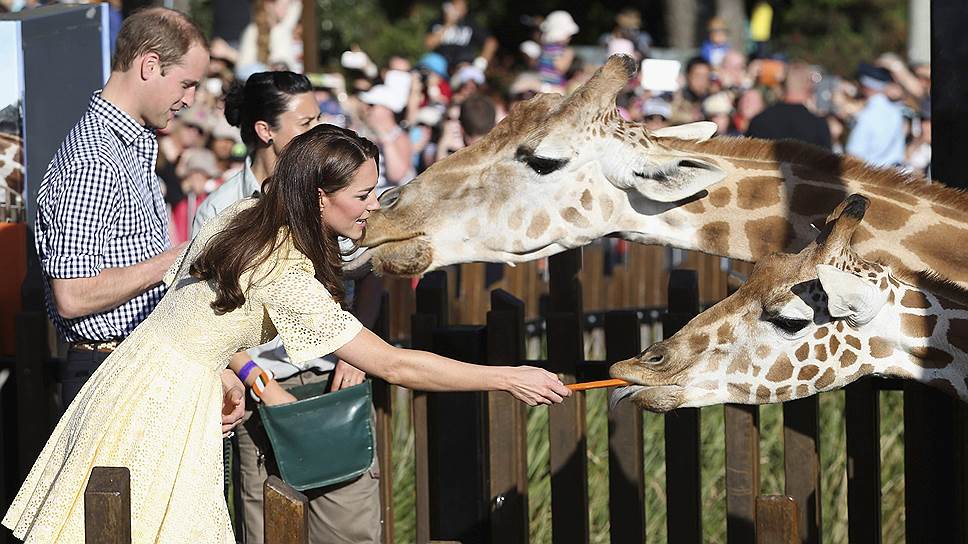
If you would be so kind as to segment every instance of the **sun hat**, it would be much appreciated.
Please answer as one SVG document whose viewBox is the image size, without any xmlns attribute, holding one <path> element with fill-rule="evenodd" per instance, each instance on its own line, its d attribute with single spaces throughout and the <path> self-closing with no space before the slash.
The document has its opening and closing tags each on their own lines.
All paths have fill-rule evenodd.
<svg viewBox="0 0 968 544">
<path fill-rule="evenodd" d="M 563 41 L 577 33 L 579 28 L 568 11 L 561 10 L 557 10 L 550 13 L 541 24 L 540 28 L 542 32 L 542 41 L 549 43 L 559 42 Z"/>
</svg>

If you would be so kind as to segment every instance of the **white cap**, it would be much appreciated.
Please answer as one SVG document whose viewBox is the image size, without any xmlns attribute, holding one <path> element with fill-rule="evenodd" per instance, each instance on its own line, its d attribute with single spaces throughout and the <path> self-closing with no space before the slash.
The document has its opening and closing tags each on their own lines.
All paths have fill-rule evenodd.
<svg viewBox="0 0 968 544">
<path fill-rule="evenodd" d="M 542 32 L 542 40 L 547 43 L 560 42 L 576 34 L 580 29 L 568 12 L 563 10 L 557 10 L 550 13 L 541 24 L 540 28 Z"/>
</svg>

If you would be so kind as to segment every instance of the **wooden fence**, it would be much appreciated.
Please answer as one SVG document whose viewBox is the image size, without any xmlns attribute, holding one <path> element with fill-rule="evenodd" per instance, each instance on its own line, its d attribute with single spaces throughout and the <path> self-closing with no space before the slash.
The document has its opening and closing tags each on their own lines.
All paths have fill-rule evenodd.
<svg viewBox="0 0 968 544">
<path fill-rule="evenodd" d="M 392 281 L 376 329 L 384 333 L 405 331 L 411 346 L 482 364 L 529 364 L 554 370 L 567 382 L 602 378 L 610 363 L 639 353 L 642 325 L 659 326 L 667 337 L 727 290 L 727 272 L 721 259 L 633 246 L 624 263 L 607 271 L 600 248 L 570 251 L 551 258 L 546 272 L 537 263 L 518 267 L 495 279 L 484 265 L 465 265 L 456 271 L 428 273 L 415 288 L 399 280 Z M 414 393 L 411 406 L 415 447 L 416 542 L 529 542 L 526 408 L 504 393 Z M 846 388 L 846 414 L 849 541 L 881 543 L 881 502 L 879 390 L 904 389 L 904 459 L 906 534 L 908 542 L 968 542 L 965 490 L 968 429 L 965 407 L 917 384 L 868 378 Z M 814 396 L 783 405 L 784 496 L 760 496 L 759 407 L 730 405 L 725 407 L 726 534 L 728 542 L 821 542 L 821 520 L 818 398 Z M 585 395 L 580 393 L 548 411 L 553 542 L 585 543 L 590 541 Z M 613 543 L 646 541 L 642 413 L 626 402 L 610 412 L 608 433 L 610 536 Z M 701 502 L 699 409 L 680 409 L 665 415 L 667 532 L 670 543 L 704 543 Z M 381 470 L 381 496 L 385 521 L 384 542 L 396 542 L 392 513 L 391 388 L 377 379 L 374 389 Z M 267 514 L 282 528 L 269 542 L 305 542 L 305 510 L 298 495 L 276 480 L 267 487 Z M 584 333 L 590 327 L 604 327 L 606 361 L 585 361 Z M 543 329 L 546 336 L 547 360 L 525 360 L 528 331 Z M 410 316 L 407 324 L 394 304 L 407 306 Z M 670 269 L 673 264 L 700 270 Z"/>
</svg>

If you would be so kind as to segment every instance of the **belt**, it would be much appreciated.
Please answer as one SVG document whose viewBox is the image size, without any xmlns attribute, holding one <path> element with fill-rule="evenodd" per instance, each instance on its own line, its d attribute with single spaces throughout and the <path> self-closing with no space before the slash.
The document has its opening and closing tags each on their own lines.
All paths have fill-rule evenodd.
<svg viewBox="0 0 968 544">
<path fill-rule="evenodd" d="M 70 349 L 81 351 L 89 351 L 107 353 L 113 352 L 123 340 L 108 340 L 106 341 L 84 341 L 72 342 L 68 345 Z"/>
</svg>

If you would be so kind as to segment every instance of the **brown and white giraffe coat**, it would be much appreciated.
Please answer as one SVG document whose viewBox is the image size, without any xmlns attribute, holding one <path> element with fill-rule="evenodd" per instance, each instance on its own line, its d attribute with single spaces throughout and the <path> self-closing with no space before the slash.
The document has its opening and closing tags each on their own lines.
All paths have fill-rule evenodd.
<svg viewBox="0 0 968 544">
<path fill-rule="evenodd" d="M 664 411 L 679 407 L 695 407 L 728 402 L 754 404 L 785 401 L 844 386 L 865 375 L 874 374 L 918 380 L 968 402 L 968 291 L 933 275 L 909 272 L 889 257 L 869 262 L 858 257 L 850 242 L 864 231 L 859 224 L 870 203 L 866 198 L 854 195 L 837 209 L 814 243 L 797 254 L 774 254 L 759 261 L 749 279 L 737 292 L 695 318 L 675 335 L 648 348 L 637 357 L 612 365 L 611 375 L 638 384 L 614 392 L 613 402 L 629 396 L 645 409 Z"/>
<path fill-rule="evenodd" d="M 856 235 L 856 248 L 863 257 L 894 256 L 909 270 L 931 269 L 968 288 L 968 251 L 952 252 L 951 247 L 968 247 L 968 196 L 896 171 L 871 168 L 861 162 L 790 141 L 777 143 L 741 138 L 708 139 L 715 128 L 704 122 L 652 132 L 619 118 L 613 100 L 635 69 L 628 59 L 616 55 L 571 97 L 541 95 L 514 107 L 508 116 L 481 141 L 435 164 L 409 184 L 384 195 L 382 209 L 371 216 L 363 243 L 370 248 L 351 268 L 371 259 L 377 272 L 409 276 L 454 263 L 477 261 L 516 263 L 548 256 L 611 234 L 642 243 L 666 245 L 751 261 L 775 251 L 798 251 L 814 239 L 816 223 L 849 194 L 862 192 L 872 200 L 866 224 Z"/>
</svg>

